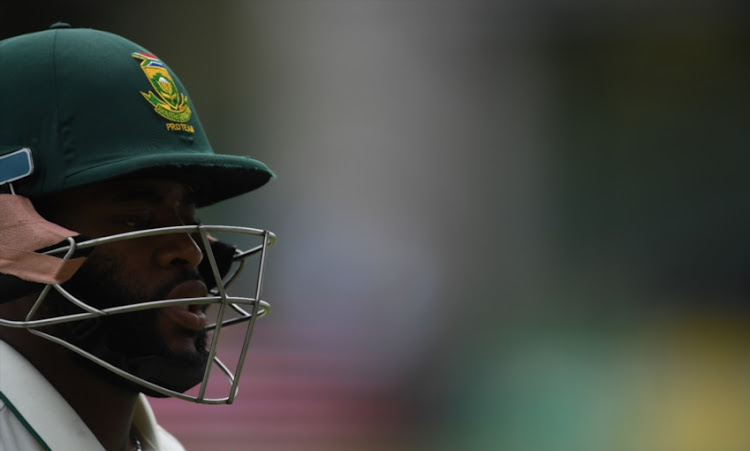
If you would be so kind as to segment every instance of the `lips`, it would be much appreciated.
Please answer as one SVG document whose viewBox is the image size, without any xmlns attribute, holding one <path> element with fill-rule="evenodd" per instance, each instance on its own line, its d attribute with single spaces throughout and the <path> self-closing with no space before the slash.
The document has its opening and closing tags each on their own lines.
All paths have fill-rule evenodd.
<svg viewBox="0 0 750 451">
<path fill-rule="evenodd" d="M 207 325 L 207 319 L 201 305 L 196 304 L 192 305 L 185 305 L 166 307 L 162 309 L 163 313 L 176 324 L 182 328 L 194 331 L 201 331 Z M 208 292 L 207 287 L 201 280 L 189 280 L 179 284 L 168 293 L 166 299 L 177 299 L 207 297 Z"/>
</svg>

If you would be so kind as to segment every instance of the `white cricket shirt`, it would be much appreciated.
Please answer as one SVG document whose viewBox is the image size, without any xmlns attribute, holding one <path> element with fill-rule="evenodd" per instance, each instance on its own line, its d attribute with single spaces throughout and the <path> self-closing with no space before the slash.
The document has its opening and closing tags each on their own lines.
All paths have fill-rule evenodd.
<svg viewBox="0 0 750 451">
<path fill-rule="evenodd" d="M 0 451 L 32 451 L 39 450 L 62 451 L 104 451 L 103 447 L 73 409 L 34 366 L 8 344 L 0 340 Z M 152 410 L 145 396 L 140 394 L 136 405 L 133 424 L 140 434 L 144 451 L 184 451 L 184 447 L 168 432 L 157 423 Z"/>
</svg>

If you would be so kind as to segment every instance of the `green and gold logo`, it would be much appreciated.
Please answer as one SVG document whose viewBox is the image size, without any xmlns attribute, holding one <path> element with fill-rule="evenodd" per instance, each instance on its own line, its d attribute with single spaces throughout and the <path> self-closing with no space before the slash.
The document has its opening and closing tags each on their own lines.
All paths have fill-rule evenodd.
<svg viewBox="0 0 750 451">
<path fill-rule="evenodd" d="M 171 121 L 181 123 L 187 122 L 190 119 L 192 112 L 189 106 L 188 99 L 186 95 L 178 91 L 177 87 L 163 63 L 154 55 L 142 52 L 136 52 L 131 55 L 135 58 L 141 60 L 140 66 L 154 90 L 147 93 L 141 92 L 144 98 L 153 106 L 155 111 L 163 117 Z M 182 126 L 177 128 L 173 127 L 172 129 L 179 129 L 187 131 L 193 131 L 193 126 Z"/>
</svg>

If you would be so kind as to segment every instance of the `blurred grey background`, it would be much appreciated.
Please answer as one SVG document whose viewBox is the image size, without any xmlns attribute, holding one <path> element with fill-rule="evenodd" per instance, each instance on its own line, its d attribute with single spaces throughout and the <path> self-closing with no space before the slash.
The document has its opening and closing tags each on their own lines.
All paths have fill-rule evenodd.
<svg viewBox="0 0 750 451">
<path fill-rule="evenodd" d="M 577 450 L 738 450 L 750 447 L 747 284 L 750 219 L 747 208 L 750 131 L 750 27 L 745 3 L 722 1 L 381 1 L 210 1 L 33 2 L 2 5 L 1 37 L 46 28 L 55 21 L 112 31 L 142 44 L 170 65 L 184 83 L 216 152 L 250 155 L 267 163 L 279 178 L 258 191 L 207 210 L 203 222 L 223 222 L 270 229 L 280 238 L 270 256 L 265 295 L 274 312 L 257 324 L 237 403 L 230 406 L 192 406 L 174 400 L 154 401 L 161 422 L 193 450 Z"/>
</svg>

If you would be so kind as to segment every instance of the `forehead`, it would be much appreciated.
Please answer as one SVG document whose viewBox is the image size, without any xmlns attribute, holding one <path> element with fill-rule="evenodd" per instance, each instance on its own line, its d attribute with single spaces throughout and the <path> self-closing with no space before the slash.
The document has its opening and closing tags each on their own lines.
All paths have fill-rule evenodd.
<svg viewBox="0 0 750 451">
<path fill-rule="evenodd" d="M 114 214 L 162 211 L 193 215 L 196 208 L 192 198 L 193 190 L 185 183 L 167 179 L 132 179 L 98 183 L 83 187 L 74 188 L 34 200 L 34 206 L 43 218 L 88 236 L 101 236 L 107 233 L 97 229 L 99 223 Z"/>
<path fill-rule="evenodd" d="M 133 202 L 144 202 L 152 204 L 166 203 L 170 204 L 179 203 L 184 204 L 193 202 L 193 189 L 188 185 L 182 182 L 167 179 L 150 178 L 146 179 L 119 180 L 104 182 L 74 189 L 59 194 L 60 200 L 64 201 L 68 200 L 77 202 L 115 204 Z"/>
</svg>

